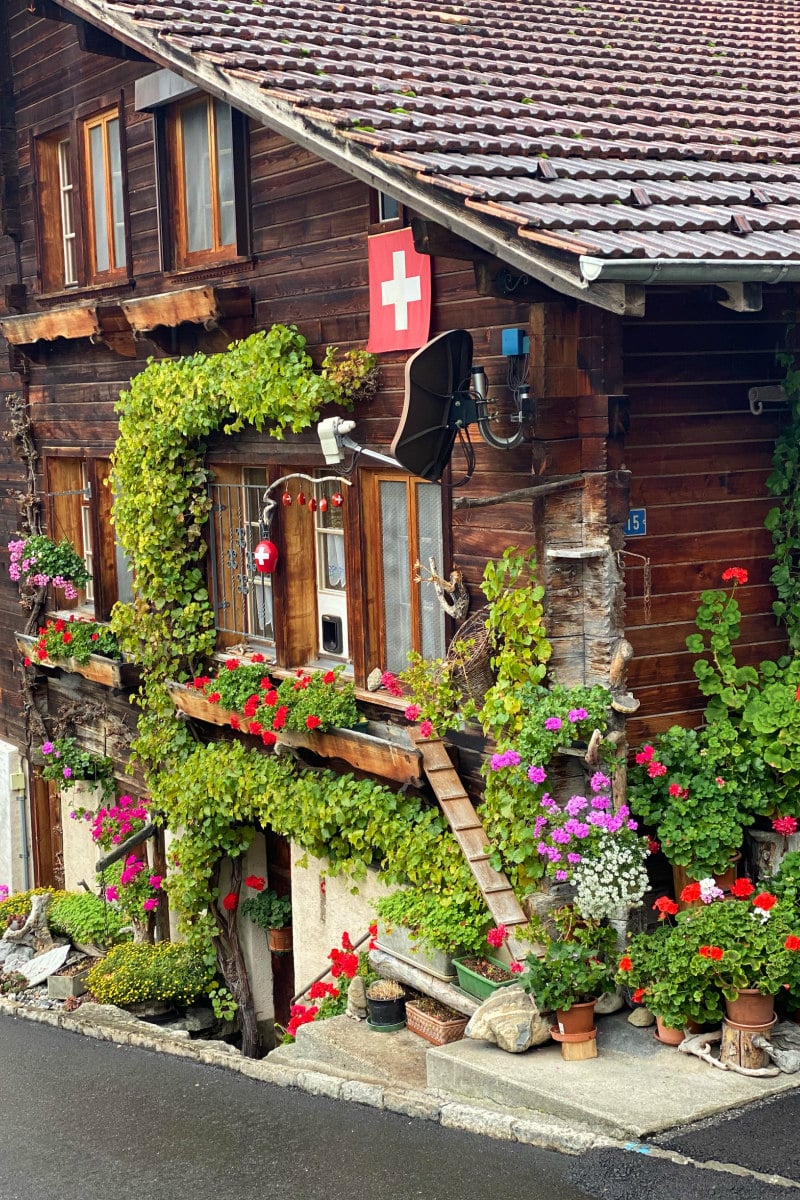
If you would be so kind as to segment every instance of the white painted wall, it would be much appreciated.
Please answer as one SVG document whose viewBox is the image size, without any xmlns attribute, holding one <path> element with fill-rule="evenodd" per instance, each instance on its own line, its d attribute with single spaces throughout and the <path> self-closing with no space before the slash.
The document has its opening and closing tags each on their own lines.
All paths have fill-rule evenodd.
<svg viewBox="0 0 800 1200">
<path fill-rule="evenodd" d="M 80 808 L 88 808 L 94 811 L 103 804 L 102 789 L 82 782 L 60 794 L 65 891 L 82 891 L 81 881 L 85 882 L 91 891 L 97 892 L 96 862 L 105 852 L 92 841 L 89 822 L 84 819 L 73 819 L 69 814 Z"/>
<path fill-rule="evenodd" d="M 328 861 L 307 856 L 300 847 L 292 845 L 293 954 L 296 991 L 306 986 L 329 965 L 328 955 L 331 948 L 340 946 L 342 932 L 347 931 L 354 944 L 376 919 L 371 902 L 393 891 L 378 882 L 376 869 L 368 870 L 366 878 L 356 884 L 348 876 L 328 874 Z M 307 858 L 308 866 L 299 865 Z"/>
<path fill-rule="evenodd" d="M 0 741 L 0 883 L 8 887 L 10 893 L 23 890 L 32 884 L 33 877 L 32 862 L 28 851 L 26 864 L 25 847 L 30 847 L 30 837 L 28 809 L 22 763 L 19 752 L 14 745 Z"/>
</svg>

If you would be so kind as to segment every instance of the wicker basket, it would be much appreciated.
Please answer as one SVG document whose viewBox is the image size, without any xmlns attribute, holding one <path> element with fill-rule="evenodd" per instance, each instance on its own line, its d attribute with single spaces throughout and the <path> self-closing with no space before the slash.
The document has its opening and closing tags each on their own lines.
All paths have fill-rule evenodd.
<svg viewBox="0 0 800 1200">
<path fill-rule="evenodd" d="M 495 680 L 490 661 L 493 649 L 490 634 L 486 626 L 489 609 L 486 605 L 466 619 L 458 629 L 449 646 L 445 661 L 451 665 L 453 679 L 458 681 L 465 696 L 471 698 L 476 704 L 478 708 L 482 706 L 486 693 L 494 685 Z M 465 655 L 458 654 L 456 644 L 471 640 L 473 644 Z"/>
<path fill-rule="evenodd" d="M 434 1045 L 445 1045 L 462 1039 L 469 1019 L 467 1016 L 455 1016 L 449 1020 L 443 1020 L 425 1013 L 418 1008 L 413 1001 L 408 1001 L 406 1005 L 406 1025 L 409 1030 L 417 1034 Z"/>
</svg>

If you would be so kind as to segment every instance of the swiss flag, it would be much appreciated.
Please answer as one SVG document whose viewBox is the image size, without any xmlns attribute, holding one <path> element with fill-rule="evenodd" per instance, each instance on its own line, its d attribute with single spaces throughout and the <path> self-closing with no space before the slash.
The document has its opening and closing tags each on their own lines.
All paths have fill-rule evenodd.
<svg viewBox="0 0 800 1200">
<path fill-rule="evenodd" d="M 415 252 L 411 228 L 400 229 L 368 238 L 370 306 L 370 329 L 367 350 L 374 352 L 419 348 L 427 342 L 429 334 L 431 301 L 431 282 L 430 257 Z"/>
</svg>

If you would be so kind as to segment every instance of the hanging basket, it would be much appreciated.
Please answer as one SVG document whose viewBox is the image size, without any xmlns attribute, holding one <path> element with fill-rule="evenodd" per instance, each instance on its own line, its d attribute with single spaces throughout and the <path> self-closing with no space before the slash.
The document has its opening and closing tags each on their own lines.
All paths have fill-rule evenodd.
<svg viewBox="0 0 800 1200">
<path fill-rule="evenodd" d="M 459 685 L 465 697 L 471 698 L 480 710 L 487 692 L 496 683 L 491 664 L 493 649 L 490 633 L 486 626 L 489 609 L 485 606 L 466 619 L 456 632 L 448 648 L 445 661 L 449 665 L 452 677 Z M 458 643 L 473 642 L 464 655 L 456 649 Z"/>
</svg>

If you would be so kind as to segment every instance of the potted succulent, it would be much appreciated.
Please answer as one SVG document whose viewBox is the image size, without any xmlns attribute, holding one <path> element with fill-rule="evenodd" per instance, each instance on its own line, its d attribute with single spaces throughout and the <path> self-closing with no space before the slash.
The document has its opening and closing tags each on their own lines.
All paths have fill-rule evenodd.
<svg viewBox="0 0 800 1200">
<path fill-rule="evenodd" d="M 274 953 L 287 953 L 291 950 L 292 940 L 291 913 L 292 909 L 290 895 L 279 896 L 275 890 L 265 888 L 265 879 L 255 876 L 248 876 L 244 883 L 256 894 L 246 898 L 242 903 L 241 910 L 244 915 L 267 932 L 269 950 Z"/>
</svg>

